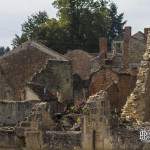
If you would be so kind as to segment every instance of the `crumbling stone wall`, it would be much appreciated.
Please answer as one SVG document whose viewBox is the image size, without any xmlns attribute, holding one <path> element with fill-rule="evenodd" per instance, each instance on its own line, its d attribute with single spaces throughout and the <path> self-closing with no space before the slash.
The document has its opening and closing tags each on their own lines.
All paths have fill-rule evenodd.
<svg viewBox="0 0 150 150">
<path fill-rule="evenodd" d="M 90 97 L 85 108 L 84 124 L 83 133 L 83 150 L 149 150 L 150 146 L 149 144 L 141 142 L 139 136 L 139 129 L 141 129 L 140 125 L 135 127 L 133 125 L 126 123 L 122 124 L 122 122 L 117 114 L 114 114 L 110 113 L 110 105 L 109 98 L 107 92 L 103 91 L 101 91 L 95 95 Z"/>
<path fill-rule="evenodd" d="M 73 74 L 77 74 L 82 78 L 80 79 L 85 80 L 89 79 L 90 75 L 90 69 L 91 59 L 94 57 L 92 56 L 88 53 L 82 50 L 74 50 L 69 52 L 65 55 L 71 62 L 73 73 Z"/>
<path fill-rule="evenodd" d="M 35 104 L 35 105 L 32 110 L 31 114 L 29 115 L 26 121 L 20 123 L 18 127 L 19 129 L 24 128 L 24 130 L 25 146 L 27 150 L 29 149 L 36 150 L 47 150 L 48 148 L 48 144 L 44 142 L 44 137 L 46 130 L 52 130 L 55 126 L 55 124 L 51 117 L 50 111 L 49 104 L 45 102 L 40 102 L 42 103 Z M 29 125 L 27 126 L 22 126 L 27 123 Z"/>
<path fill-rule="evenodd" d="M 1 100 L 5 101 L 6 100 L 11 100 L 9 99 L 13 100 L 14 98 L 14 92 L 12 88 L 8 83 L 6 80 L 2 70 L 1 69 L 0 67 L 0 96 Z"/>
<path fill-rule="evenodd" d="M 103 68 L 92 76 L 90 87 L 90 95 L 93 95 L 97 93 L 101 90 L 103 90 L 107 91 L 109 98 L 111 106 L 112 109 L 116 109 L 120 112 L 123 106 L 125 105 L 127 98 L 130 94 L 134 88 L 136 83 L 136 75 L 133 75 L 129 73 L 124 73 L 112 71 L 112 69 L 110 68 Z"/>
<path fill-rule="evenodd" d="M 133 66 L 137 64 L 141 64 L 140 63 L 142 59 L 143 54 L 145 53 L 146 47 L 146 42 L 144 34 L 141 32 L 139 32 L 137 33 L 130 38 L 129 45 L 129 55 L 128 53 L 129 61 L 129 65 Z"/>
<path fill-rule="evenodd" d="M 124 73 L 123 74 L 119 74 L 119 81 L 117 85 L 118 89 L 118 104 L 115 106 L 119 106 L 117 107 L 120 111 L 122 109 L 125 104 L 127 100 L 127 98 L 131 93 L 135 87 L 137 79 L 137 77 L 127 73 L 128 74 Z"/>
<path fill-rule="evenodd" d="M 93 96 L 91 96 L 87 102 L 87 106 L 85 108 L 84 126 L 83 129 L 83 150 L 102 150 L 100 149 L 107 150 L 111 150 L 112 148 L 111 139 L 109 122 L 110 116 L 110 104 L 108 100 L 108 96 L 106 92 L 104 91 L 100 91 L 100 92 Z"/>
<path fill-rule="evenodd" d="M 147 48 L 146 52 L 143 57 L 143 62 L 142 60 L 141 66 L 139 70 L 138 78 L 135 89 L 134 90 L 131 94 L 127 101 L 126 105 L 124 107 L 123 111 L 122 116 L 126 117 L 126 119 L 131 119 L 135 120 L 139 122 L 140 121 L 150 121 L 150 100 L 149 102 L 150 94 L 150 32 L 149 32 L 147 40 Z"/>
<path fill-rule="evenodd" d="M 81 132 L 79 131 L 53 131 L 56 126 L 55 122 L 52 120 L 50 110 L 49 103 L 45 102 L 41 102 L 34 105 L 34 106 L 32 109 L 32 111 L 25 121 L 20 122 L 16 127 L 15 131 L 14 131 L 20 140 L 23 136 L 24 142 L 24 146 L 23 143 L 21 148 L 23 148 L 26 150 L 67 150 L 81 150 Z M 0 147 L 1 149 L 1 144 Z"/>
<path fill-rule="evenodd" d="M 4 57 L 0 59 L 1 65 L 6 81 L 10 81 L 9 82 L 13 89 L 14 95 L 14 100 L 18 101 L 19 100 L 24 100 L 23 88 L 27 83 L 25 82 L 30 81 L 32 75 L 42 68 L 42 66 L 46 65 L 47 59 L 48 61 L 49 56 L 43 53 L 32 47 L 31 46 L 29 50 L 29 45 L 24 44 L 11 52 L 14 53 L 9 56 L 9 54 L 5 55 Z"/>
<path fill-rule="evenodd" d="M 26 91 L 26 87 L 31 83 L 33 78 L 37 75 L 42 76 L 42 75 L 46 75 L 47 76 L 43 77 L 42 82 L 38 83 L 36 81 L 36 87 L 40 86 L 44 88 L 48 86 L 50 91 L 53 93 L 52 89 L 54 90 L 55 94 L 57 93 L 62 101 L 67 99 L 68 100 L 72 99 L 72 80 L 71 76 L 72 72 L 71 69 L 71 65 L 67 59 L 63 56 L 52 50 L 51 50 L 44 46 L 35 42 L 29 41 L 22 44 L 22 45 L 11 51 L 2 57 L 0 59 L 0 90 L 0 99 L 3 100 L 7 100 L 9 99 L 17 101 L 21 101 L 34 99 L 36 97 L 35 95 L 31 93 L 31 90 Z M 44 69 L 46 69 L 45 74 L 39 75 Z M 51 85 L 46 85 L 48 80 Z"/>
<path fill-rule="evenodd" d="M 22 139 L 22 138 L 17 137 L 17 136 L 13 128 L 0 128 L 0 149 L 3 150 L 20 150 L 24 147 L 24 143 Z"/>
<path fill-rule="evenodd" d="M 15 124 L 19 122 L 17 121 L 21 121 L 25 119 L 25 117 L 27 117 L 30 113 L 32 109 L 32 107 L 39 101 L 24 101 L 20 102 L 10 101 L 0 101 L 0 125 L 3 126 L 10 126 L 8 125 L 12 126 L 17 125 Z"/>
<path fill-rule="evenodd" d="M 39 92 L 43 92 L 44 94 L 44 88 L 54 95 L 58 98 L 58 101 L 63 102 L 68 100 L 70 103 L 73 98 L 73 88 L 71 67 L 70 62 L 63 62 L 51 60 L 49 60 L 47 65 L 45 69 L 43 70 L 32 79 L 32 81 L 35 85 L 38 84 L 42 86 L 43 88 L 43 90 Z"/>
<path fill-rule="evenodd" d="M 91 72 L 91 61 L 94 56 L 82 50 L 72 50 L 74 51 L 70 51 L 64 56 L 66 56 L 68 60 L 70 60 L 72 68 L 73 80 L 73 93 L 75 102 L 77 101 L 81 101 L 86 99 L 88 95 L 88 83 L 90 78 Z"/>
<path fill-rule="evenodd" d="M 80 101 L 87 100 L 87 98 L 89 95 L 89 88 L 90 80 L 82 80 L 79 75 L 75 74 L 73 76 L 73 93 L 74 101 L 75 103 Z"/>
<path fill-rule="evenodd" d="M 65 132 L 61 131 L 47 131 L 46 136 L 46 140 L 48 144 L 49 150 L 79 150 L 83 149 L 81 147 L 81 132 L 79 131 L 63 131 Z"/>
<path fill-rule="evenodd" d="M 111 129 L 113 130 L 112 135 L 113 139 L 112 141 L 113 145 L 113 149 L 111 150 L 145 150 L 144 146 L 148 145 L 146 143 L 142 143 L 139 138 L 139 131 L 138 131 L 133 128 L 132 130 L 126 129 L 128 128 L 123 128 L 118 126 L 118 128 L 116 129 Z M 150 147 L 149 145 L 147 150 L 150 148 Z"/>
<path fill-rule="evenodd" d="M 117 83 L 119 79 L 118 80 L 118 75 L 110 69 L 109 68 L 107 69 L 108 68 L 104 69 L 106 68 L 102 69 L 93 74 L 91 79 L 90 88 L 89 86 L 90 95 L 94 95 L 95 94 L 101 90 L 104 90 L 105 89 L 110 85 L 115 82 Z"/>
</svg>

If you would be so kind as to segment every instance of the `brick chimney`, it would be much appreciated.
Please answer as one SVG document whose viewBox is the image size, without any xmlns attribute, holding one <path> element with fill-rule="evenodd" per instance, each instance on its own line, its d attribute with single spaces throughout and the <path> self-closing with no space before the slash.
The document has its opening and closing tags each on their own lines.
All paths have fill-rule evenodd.
<svg viewBox="0 0 150 150">
<path fill-rule="evenodd" d="M 102 58 L 106 58 L 107 56 L 107 52 L 108 48 L 107 43 L 107 38 L 103 37 L 99 39 L 99 47 L 100 55 Z"/>
<path fill-rule="evenodd" d="M 129 37 L 133 36 L 132 35 L 132 27 L 130 26 L 126 26 L 124 29 L 124 33 Z"/>
<path fill-rule="evenodd" d="M 150 28 L 144 28 L 145 41 L 147 41 L 148 32 L 150 29 Z"/>
<path fill-rule="evenodd" d="M 123 64 L 125 69 L 128 68 L 128 57 L 129 47 L 129 43 L 131 36 L 132 33 L 131 32 L 132 28 L 130 26 L 126 26 L 124 29 L 123 36 L 123 42 L 124 40 L 123 48 Z"/>
<path fill-rule="evenodd" d="M 147 31 L 146 38 L 147 49 L 150 49 L 150 28 L 146 28 Z"/>
</svg>

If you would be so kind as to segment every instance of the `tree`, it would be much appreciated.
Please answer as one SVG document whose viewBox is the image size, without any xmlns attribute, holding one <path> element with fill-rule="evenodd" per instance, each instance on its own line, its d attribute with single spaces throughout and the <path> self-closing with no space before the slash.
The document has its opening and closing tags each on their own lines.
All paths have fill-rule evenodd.
<svg viewBox="0 0 150 150">
<path fill-rule="evenodd" d="M 44 23 L 48 20 L 48 16 L 46 12 L 45 11 L 43 12 L 39 12 L 30 16 L 31 17 L 28 17 L 27 21 L 24 21 L 26 22 L 22 24 L 22 34 L 21 36 L 15 35 L 15 37 L 12 42 L 12 46 L 15 48 L 16 47 L 22 43 L 30 39 L 35 39 L 36 37 L 36 31 L 37 33 L 42 23 Z"/>
<path fill-rule="evenodd" d="M 20 36 L 16 35 L 13 41 L 13 46 L 15 47 L 19 45 L 25 41 L 30 39 L 42 42 L 43 44 L 60 52 L 61 53 L 65 53 L 68 49 L 71 50 L 79 48 L 85 50 L 89 52 L 98 52 L 98 43 L 99 37 L 104 36 L 108 38 L 110 42 L 117 36 L 122 33 L 124 23 L 123 18 L 123 14 L 118 14 L 117 10 L 117 6 L 113 3 L 111 3 L 107 0 L 54 0 L 53 5 L 58 11 L 57 15 L 58 19 L 51 18 L 50 20 L 45 12 L 40 12 L 36 14 L 32 15 L 28 19 L 22 26 L 22 35 Z"/>
<path fill-rule="evenodd" d="M 55 8 L 59 9 L 58 10 L 58 14 L 57 14 L 61 23 L 66 25 L 70 34 L 70 42 L 72 45 L 72 49 L 75 48 L 81 48 L 85 49 L 89 51 L 91 49 L 97 49 L 98 47 L 98 40 L 100 36 L 103 36 L 107 34 L 107 27 L 109 26 L 107 17 L 108 15 L 108 10 L 107 6 L 108 2 L 106 1 L 81 0 L 63 0 L 65 1 L 59 0 L 55 0 L 53 4 Z"/>
<path fill-rule="evenodd" d="M 54 19 L 49 19 L 46 23 L 41 25 L 39 28 L 38 32 L 35 32 L 35 38 L 36 36 L 35 40 L 40 42 L 49 47 L 55 50 L 56 50 L 61 53 L 65 53 L 68 48 L 69 50 L 70 46 L 70 40 L 68 31 L 66 26 L 62 26 L 62 25 L 58 20 Z"/>
<path fill-rule="evenodd" d="M 4 55 L 5 52 L 5 48 L 4 47 L 0 47 L 0 56 Z"/>
<path fill-rule="evenodd" d="M 6 47 L 1 46 L 0 49 L 0 56 L 1 56 L 10 51 L 10 48 L 8 47 L 4 48 Z"/>
<path fill-rule="evenodd" d="M 12 42 L 13 49 L 14 48 L 15 48 L 23 43 L 28 40 L 27 35 L 25 34 L 20 35 L 22 36 L 15 35 L 15 37 Z"/>
<path fill-rule="evenodd" d="M 115 37 L 116 37 L 122 34 L 123 30 L 123 26 L 125 25 L 126 21 L 123 21 L 123 17 L 124 15 L 123 13 L 119 14 L 118 15 L 117 8 L 117 7 L 115 3 L 111 3 L 110 6 L 109 14 L 110 16 L 110 22 L 111 24 L 109 34 L 109 38 L 111 42 Z"/>
<path fill-rule="evenodd" d="M 48 16 L 46 12 L 45 11 L 43 12 L 39 11 L 41 12 L 39 12 L 35 14 L 31 15 L 32 16 L 27 18 L 29 19 L 23 24 L 22 25 L 22 31 L 25 36 L 27 36 L 28 39 L 34 37 L 34 33 L 37 31 L 41 24 L 46 22 L 48 20 Z"/>
</svg>

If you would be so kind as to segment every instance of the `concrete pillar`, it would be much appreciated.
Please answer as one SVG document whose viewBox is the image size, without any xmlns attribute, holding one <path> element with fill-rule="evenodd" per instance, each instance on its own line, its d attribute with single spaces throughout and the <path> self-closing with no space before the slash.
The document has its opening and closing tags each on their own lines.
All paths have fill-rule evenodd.
<svg viewBox="0 0 150 150">
<path fill-rule="evenodd" d="M 99 39 L 99 46 L 100 56 L 104 58 L 108 57 L 107 56 L 108 44 L 107 46 L 108 42 L 107 44 L 107 38 L 103 37 Z"/>
<path fill-rule="evenodd" d="M 123 42 L 124 40 L 123 47 L 123 65 L 126 70 L 128 67 L 128 59 L 129 55 L 128 57 L 129 49 L 129 43 L 131 36 L 132 32 L 131 34 L 131 29 L 133 29 L 129 26 L 125 27 L 123 35 Z"/>
</svg>

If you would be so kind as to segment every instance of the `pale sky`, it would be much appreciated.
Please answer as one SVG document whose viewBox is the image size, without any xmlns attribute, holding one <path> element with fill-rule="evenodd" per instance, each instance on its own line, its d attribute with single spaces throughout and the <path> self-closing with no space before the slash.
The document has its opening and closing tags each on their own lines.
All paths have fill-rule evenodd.
<svg viewBox="0 0 150 150">
<path fill-rule="evenodd" d="M 36 12 L 46 10 L 49 16 L 54 18 L 56 14 L 56 10 L 50 4 L 54 1 L 52 0 L 0 0 L 0 46 L 10 46 L 12 40 L 15 34 L 20 34 L 21 29 L 21 25 L 27 18 L 27 17 Z M 150 10 L 149 8 L 150 4 L 150 0 L 114 0 L 114 2 L 116 2 L 119 9 L 119 12 L 124 12 L 125 16 L 124 18 L 128 21 L 127 25 L 129 25 L 133 27 L 133 33 L 134 33 L 140 30 L 143 31 L 144 26 L 145 27 L 149 27 L 150 25 Z"/>
</svg>

